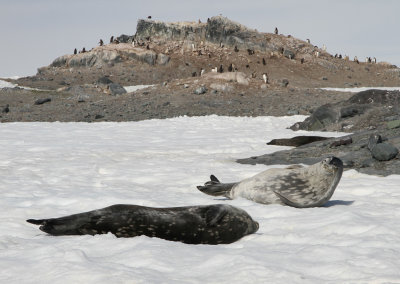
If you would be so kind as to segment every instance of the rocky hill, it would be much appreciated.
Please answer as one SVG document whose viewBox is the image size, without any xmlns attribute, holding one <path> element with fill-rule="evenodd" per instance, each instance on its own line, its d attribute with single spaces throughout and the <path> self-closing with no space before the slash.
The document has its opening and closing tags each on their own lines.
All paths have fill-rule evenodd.
<svg viewBox="0 0 400 284">
<path fill-rule="evenodd" d="M 150 20 L 139 20 L 135 34 L 113 37 L 109 43 L 56 58 L 49 66 L 39 68 L 37 75 L 8 81 L 35 89 L 9 88 L 0 89 L 0 122 L 25 121 L 133 121 L 152 118 L 164 118 L 185 115 L 193 116 L 214 114 L 235 116 L 284 115 L 304 114 L 310 116 L 305 121 L 296 123 L 291 129 L 348 131 L 356 133 L 344 138 L 319 141 L 318 137 L 309 144 L 268 155 L 243 159 L 238 162 L 254 164 L 258 163 L 271 164 L 312 163 L 329 154 L 333 154 L 343 159 L 346 169 L 354 168 L 367 173 L 385 175 L 399 173 L 398 150 L 400 146 L 399 92 L 393 92 L 373 90 L 357 94 L 338 92 L 321 89 L 325 87 L 400 86 L 400 68 L 384 62 L 365 62 L 349 60 L 345 55 L 333 55 L 309 42 L 287 35 L 258 32 L 218 15 L 203 22 L 190 22 L 168 23 Z M 129 89 L 122 86 L 150 85 L 143 89 Z M 299 137 L 295 141 L 312 141 L 307 138 Z"/>
<path fill-rule="evenodd" d="M 376 63 L 355 62 L 343 57 L 336 57 L 306 41 L 287 35 L 258 32 L 221 16 L 209 18 L 206 22 L 190 22 L 168 23 L 150 20 L 139 20 L 135 34 L 114 37 L 112 42 L 56 58 L 49 66 L 39 68 L 36 75 L 15 80 L 17 84 L 34 88 L 39 90 L 1 90 L 0 107 L 8 106 L 9 111 L 0 115 L 1 121 L 52 121 L 56 120 L 65 121 L 139 120 L 150 118 L 161 118 L 182 115 L 203 115 L 208 114 L 231 115 L 277 115 L 310 114 L 321 105 L 328 103 L 337 103 L 350 97 L 351 93 L 337 93 L 319 89 L 323 87 L 381 86 L 400 86 L 399 69 L 389 64 L 380 62 Z M 122 86 L 151 85 L 148 89 L 127 93 Z M 39 99 L 48 99 L 46 104 L 34 104 Z"/>
</svg>

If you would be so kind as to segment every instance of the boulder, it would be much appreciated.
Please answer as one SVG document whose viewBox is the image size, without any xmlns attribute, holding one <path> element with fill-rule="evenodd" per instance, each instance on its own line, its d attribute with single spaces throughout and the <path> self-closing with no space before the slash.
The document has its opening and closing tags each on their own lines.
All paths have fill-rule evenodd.
<svg viewBox="0 0 400 284">
<path fill-rule="evenodd" d="M 395 120 L 387 122 L 387 128 L 390 129 L 399 128 L 400 126 L 400 120 Z"/>
<path fill-rule="evenodd" d="M 73 56 L 71 55 L 64 55 L 59 57 L 58 57 L 49 65 L 52 67 L 62 67 L 67 65 L 67 61 Z"/>
<path fill-rule="evenodd" d="M 51 102 L 51 98 L 44 98 L 40 99 L 37 99 L 34 104 L 36 105 L 40 105 L 48 102 Z"/>
<path fill-rule="evenodd" d="M 274 139 L 267 143 L 267 145 L 271 145 L 288 146 L 292 146 L 296 147 L 318 141 L 322 141 L 330 138 L 328 137 L 314 136 L 296 136 L 292 138 L 288 138 Z"/>
<path fill-rule="evenodd" d="M 285 49 L 283 53 L 283 54 L 286 58 L 293 59 L 295 58 L 295 54 L 292 50 L 286 49 Z"/>
<path fill-rule="evenodd" d="M 338 118 L 338 113 L 332 108 L 330 104 L 328 104 L 320 107 L 315 110 L 311 116 L 307 118 L 304 122 L 300 122 L 295 124 L 290 127 L 292 130 L 305 129 L 303 130 L 315 131 L 324 129 L 326 126 L 331 124 L 337 122 Z"/>
<path fill-rule="evenodd" d="M 204 86 L 202 86 L 194 90 L 194 94 L 201 95 L 199 94 L 203 94 L 207 92 L 207 88 Z"/>
<path fill-rule="evenodd" d="M 288 79 L 281 79 L 283 80 L 279 81 L 280 86 L 285 87 L 287 87 L 289 83 Z"/>
<path fill-rule="evenodd" d="M 210 89 L 211 88 L 218 91 L 224 92 L 228 92 L 233 91 L 233 86 L 231 86 L 231 85 L 227 83 L 223 84 L 217 83 L 213 83 L 210 85 Z"/>
<path fill-rule="evenodd" d="M 249 80 L 243 72 L 232 72 L 218 73 L 211 72 L 204 74 L 203 77 L 213 79 L 218 79 L 228 81 L 233 81 L 238 83 L 242 85 L 249 85 Z"/>
<path fill-rule="evenodd" d="M 127 93 L 124 87 L 119 84 L 115 83 L 111 83 L 108 85 L 109 89 L 111 95 L 119 95 Z"/>
<path fill-rule="evenodd" d="M 396 157 L 399 151 L 396 147 L 391 144 L 387 143 L 378 143 L 380 144 L 376 144 L 375 147 L 372 148 L 371 153 L 373 157 L 374 158 L 379 161 L 388 161 Z"/>
<path fill-rule="evenodd" d="M 113 83 L 113 81 L 106 76 L 102 76 L 104 77 L 100 77 L 96 82 L 98 84 L 102 84 L 107 85 Z"/>
<path fill-rule="evenodd" d="M 371 152 L 372 150 L 377 144 L 382 143 L 382 139 L 381 135 L 377 134 L 371 134 L 368 140 L 368 141 L 367 147 Z"/>
<path fill-rule="evenodd" d="M 170 57 L 164 54 L 160 53 L 157 56 L 157 64 L 161 65 L 165 65 L 170 61 Z"/>
</svg>

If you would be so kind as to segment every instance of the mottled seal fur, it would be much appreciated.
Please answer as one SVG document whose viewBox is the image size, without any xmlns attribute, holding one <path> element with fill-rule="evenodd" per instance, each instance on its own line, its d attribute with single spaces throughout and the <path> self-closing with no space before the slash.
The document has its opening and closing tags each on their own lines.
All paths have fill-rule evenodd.
<svg viewBox="0 0 400 284">
<path fill-rule="evenodd" d="M 280 204 L 300 208 L 314 207 L 323 206 L 331 197 L 335 189 L 341 178 L 343 170 L 343 163 L 339 158 L 333 157 L 328 157 L 320 162 L 310 166 L 306 167 L 299 165 L 294 165 L 283 169 L 279 168 L 270 169 L 262 172 L 252 177 L 236 183 L 220 183 L 216 176 L 211 176 L 211 181 L 206 182 L 204 186 L 198 186 L 197 188 L 204 193 L 215 196 L 224 196 L 231 199 L 242 197 L 259 203 L 268 204 Z"/>
<path fill-rule="evenodd" d="M 39 229 L 51 235 L 59 236 L 62 235 L 90 235 L 112 233 L 118 237 L 132 237 L 143 235 L 191 244 L 225 244 L 234 242 L 247 235 L 256 232 L 259 226 L 246 211 L 229 205 L 220 204 L 203 206 L 173 207 L 171 208 L 157 208 L 134 205 L 127 205 L 120 204 L 110 206 L 105 208 L 58 218 L 36 220 L 31 218 L 27 222 L 38 225 L 41 225 Z"/>
</svg>

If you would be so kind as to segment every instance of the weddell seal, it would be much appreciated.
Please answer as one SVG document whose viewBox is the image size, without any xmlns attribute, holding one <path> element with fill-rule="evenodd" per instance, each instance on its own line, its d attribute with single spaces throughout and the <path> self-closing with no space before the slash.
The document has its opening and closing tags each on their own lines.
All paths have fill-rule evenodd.
<svg viewBox="0 0 400 284">
<path fill-rule="evenodd" d="M 211 181 L 206 182 L 204 186 L 198 186 L 197 188 L 204 193 L 215 196 L 223 196 L 232 199 L 238 197 L 242 197 L 259 203 L 268 204 L 281 204 L 299 208 L 303 208 L 323 206 L 331 197 L 335 189 L 341 178 L 343 170 L 343 162 L 338 158 L 332 156 L 325 159 L 320 162 L 307 167 L 299 165 L 293 165 L 286 168 L 279 168 L 269 169 L 240 182 L 232 183 L 220 183 L 216 177 L 211 175 Z"/>
<path fill-rule="evenodd" d="M 105 208 L 58 218 L 44 219 L 30 219 L 26 221 L 36 225 L 41 225 L 39 229 L 51 235 L 57 236 L 64 235 L 85 235 L 106 234 L 110 232 L 118 237 L 133 237 L 143 235 L 191 244 L 226 244 L 234 242 L 245 236 L 256 232 L 259 226 L 246 211 L 229 205 L 221 204 L 197 206 L 162 208 L 157 208 L 132 205 L 117 204 Z"/>
</svg>

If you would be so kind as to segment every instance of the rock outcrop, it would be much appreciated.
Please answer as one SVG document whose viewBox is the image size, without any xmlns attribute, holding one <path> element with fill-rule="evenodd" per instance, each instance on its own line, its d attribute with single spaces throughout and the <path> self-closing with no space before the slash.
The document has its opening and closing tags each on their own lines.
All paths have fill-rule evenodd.
<svg viewBox="0 0 400 284">
<path fill-rule="evenodd" d="M 94 48 L 88 52 L 71 55 L 64 55 L 55 59 L 51 64 L 50 67 L 101 67 L 104 65 L 110 65 L 120 63 L 120 62 L 132 59 L 152 65 L 158 64 L 160 65 L 164 65 L 168 63 L 170 58 L 166 55 L 161 53 L 156 53 L 155 51 L 142 48 L 134 47 L 130 44 L 124 43 L 114 44 Z"/>
<path fill-rule="evenodd" d="M 300 55 L 308 54 L 310 57 L 318 48 L 304 41 L 288 36 L 261 33 L 256 30 L 250 29 L 241 24 L 221 16 L 216 16 L 208 19 L 206 23 L 190 22 L 167 23 L 163 22 L 146 19 L 142 19 L 138 21 L 135 39 L 139 41 L 144 41 L 150 38 L 153 40 L 164 42 L 171 40 L 185 42 L 187 46 L 208 42 L 220 45 L 224 45 L 241 49 L 258 50 L 256 51 L 282 53 L 286 58 L 294 59 L 297 53 Z M 327 53 L 320 50 L 321 53 L 327 54 Z"/>
<path fill-rule="evenodd" d="M 356 94 L 349 99 L 335 104 L 327 104 L 320 107 L 315 110 L 312 115 L 302 122 L 299 122 L 290 127 L 293 130 L 299 130 L 318 131 L 322 130 L 345 131 L 354 131 L 369 128 L 395 128 L 399 119 L 400 99 L 400 91 L 391 91 L 370 89 L 372 90 L 363 91 Z"/>
<path fill-rule="evenodd" d="M 288 165 L 301 163 L 310 165 L 317 162 L 326 157 L 332 155 L 341 159 L 346 170 L 351 169 L 355 169 L 360 172 L 369 174 L 385 176 L 393 174 L 400 174 L 400 159 L 397 158 L 400 145 L 400 129 L 388 130 L 383 128 L 381 131 L 373 130 L 368 130 L 342 137 L 332 138 L 322 141 L 318 141 L 287 150 L 279 151 L 269 154 L 236 160 L 238 162 L 244 164 Z M 371 137 L 385 137 L 381 139 L 376 139 L 371 144 Z M 342 143 L 339 141 L 351 141 L 351 143 Z M 332 145 L 338 145 L 333 148 Z"/>
</svg>

